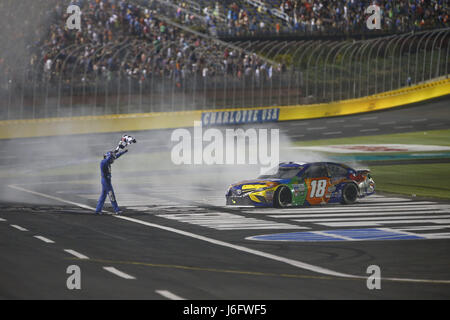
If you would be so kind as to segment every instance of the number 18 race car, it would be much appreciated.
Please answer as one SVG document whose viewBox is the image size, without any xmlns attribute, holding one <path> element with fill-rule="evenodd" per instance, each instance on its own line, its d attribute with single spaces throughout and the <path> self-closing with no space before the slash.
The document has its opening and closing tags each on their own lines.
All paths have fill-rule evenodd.
<svg viewBox="0 0 450 320">
<path fill-rule="evenodd" d="M 375 183 L 370 174 L 370 170 L 355 170 L 343 164 L 327 162 L 303 163 L 285 162 L 280 164 L 255 180 L 242 181 L 230 186 L 226 194 L 226 205 L 244 205 L 281 208 L 293 206 L 307 206 L 319 204 L 333 203 L 352 204 L 358 199 L 375 193 Z"/>
</svg>

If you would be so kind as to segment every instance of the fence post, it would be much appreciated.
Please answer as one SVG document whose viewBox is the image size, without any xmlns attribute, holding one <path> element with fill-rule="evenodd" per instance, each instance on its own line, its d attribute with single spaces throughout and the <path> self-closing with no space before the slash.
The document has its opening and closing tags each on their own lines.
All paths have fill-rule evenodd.
<svg viewBox="0 0 450 320">
<path fill-rule="evenodd" d="M 136 40 L 132 41 L 128 44 L 129 40 L 128 36 L 125 40 L 120 43 L 112 48 L 115 52 L 114 53 L 110 58 L 111 58 L 113 64 L 115 63 L 117 55 L 118 57 L 122 52 L 122 51 L 133 45 L 137 42 Z M 119 104 L 118 104 L 120 97 L 120 82 L 122 79 L 121 70 L 122 72 L 122 66 L 119 66 L 118 79 L 116 91 L 116 104 L 115 113 L 118 114 L 119 112 Z M 126 56 L 125 54 L 125 59 L 122 61 L 126 61 L 127 54 Z M 113 70 L 109 70 L 109 72 L 113 72 Z"/>
<path fill-rule="evenodd" d="M 370 48 L 370 44 L 375 40 L 369 40 L 362 46 L 361 55 L 360 53 L 359 72 L 359 92 L 357 97 L 361 97 L 362 96 L 363 80 L 362 73 L 363 75 L 363 63 L 365 55 L 365 50 L 368 48 Z"/>
<path fill-rule="evenodd" d="M 308 47 L 308 49 L 304 50 L 303 51 L 300 55 L 299 59 L 298 60 L 298 67 L 299 69 L 297 78 L 297 82 L 300 87 L 300 88 L 297 88 L 297 103 L 295 104 L 299 105 L 300 103 L 301 92 L 298 91 L 302 87 L 303 83 L 303 79 L 302 68 L 301 64 L 303 57 L 308 50 L 310 48 Z M 297 52 L 303 48 L 303 46 L 309 46 L 310 45 L 308 44 L 313 44 L 315 42 L 311 40 L 305 42 L 298 47 L 294 52 L 293 56 L 293 60 L 294 60 L 297 54 Z"/>
<path fill-rule="evenodd" d="M 398 88 L 402 87 L 401 82 L 401 81 L 403 74 L 402 62 L 403 52 L 403 48 L 404 46 L 410 38 L 414 37 L 414 35 L 413 33 L 409 35 L 405 34 L 406 37 L 402 44 L 400 48 L 399 65 L 400 70 L 400 74 L 398 78 L 398 84 L 397 88 Z M 391 90 L 393 90 L 393 87 L 391 87 Z M 394 65 L 394 60 L 393 63 Z"/>
<path fill-rule="evenodd" d="M 327 41 L 323 42 L 319 41 L 317 46 L 313 49 L 309 57 L 307 62 L 306 75 L 306 81 L 305 96 L 308 97 L 309 91 L 309 70 L 311 65 L 310 63 L 313 56 L 317 49 L 320 49 L 322 46 L 323 45 L 329 41 Z"/>
<path fill-rule="evenodd" d="M 80 48 L 75 44 L 73 44 L 66 49 L 66 51 L 68 54 L 66 58 L 64 60 L 61 66 L 60 73 L 58 91 L 58 96 L 57 113 L 56 113 L 58 118 L 59 114 L 59 113 L 61 106 L 61 88 L 63 75 L 65 72 L 65 70 L 66 64 L 69 58 L 72 57 L 72 53 L 78 50 Z M 76 46 L 77 46 L 74 50 L 72 50 L 69 52 L 68 50 Z M 34 110 L 34 106 L 33 104 L 33 108 Z"/>
<path fill-rule="evenodd" d="M 223 98 L 224 106 L 222 107 L 227 107 L 227 98 L 226 100 L 227 94 L 227 80 L 228 76 L 227 73 L 228 63 L 227 66 L 225 70 L 224 71 L 224 83 Z"/>
<path fill-rule="evenodd" d="M 54 73 L 55 67 L 55 63 L 58 56 L 59 55 L 55 55 L 55 56 L 52 60 L 51 65 L 51 69 L 49 73 L 49 75 L 46 80 L 46 88 L 45 105 L 45 109 L 48 110 L 48 103 L 49 85 Z M 42 49 L 42 51 L 43 51 L 50 45 L 44 45 Z M 35 63 L 40 64 L 40 60 Z M 41 66 L 44 65 L 45 62 L 41 64 Z"/>
<path fill-rule="evenodd" d="M 317 54 L 317 58 L 315 62 L 315 72 L 314 91 L 314 95 L 317 100 L 318 103 L 319 101 L 318 97 L 319 97 L 318 91 L 319 83 L 318 77 L 319 73 L 319 68 L 320 60 L 322 53 L 326 53 L 329 48 L 329 47 L 333 48 L 333 42 L 331 41 L 327 42 L 329 43 L 324 43 L 324 48 Z M 323 63 L 324 67 L 322 68 L 326 68 L 326 63 L 325 59 Z M 322 84 L 325 85 L 324 80 L 322 80 Z"/>
<path fill-rule="evenodd" d="M 436 41 L 443 32 L 445 36 L 445 30 L 442 31 L 441 30 L 435 38 L 432 44 L 431 53 L 430 66 L 429 79 L 432 79 L 432 73 L 433 65 L 432 67 L 433 61 L 434 49 L 436 42 Z M 425 76 L 423 73 L 423 78 L 424 80 Z M 424 68 L 424 74 L 425 72 L 425 66 Z"/>
<path fill-rule="evenodd" d="M 342 49 L 347 48 L 353 44 L 350 43 L 344 43 L 336 52 L 334 56 L 333 63 L 332 75 L 331 80 L 332 84 L 331 97 L 331 101 L 335 101 L 334 97 L 335 85 L 334 86 L 336 64 L 336 59 Z"/>
<path fill-rule="evenodd" d="M 121 66 L 119 61 L 118 75 L 118 80 L 116 94 L 116 109 L 115 113 L 119 115 L 119 103 L 121 95 L 121 86 L 122 72 L 123 74 L 122 68 L 122 64 Z M 113 61 L 115 61 L 117 55 L 118 56 L 123 51 L 134 45 L 137 41 L 135 40 L 130 43 L 125 45 L 124 45 L 118 50 L 116 52 L 112 57 Z M 128 49 L 123 59 L 125 62 L 130 52 Z M 122 43 L 122 44 L 126 42 L 128 38 Z"/>
<path fill-rule="evenodd" d="M 445 34 L 445 35 L 442 39 L 440 43 L 439 49 L 438 60 L 437 66 L 436 69 L 436 76 L 434 77 L 439 77 L 440 73 L 441 57 L 442 46 L 444 42 L 445 37 L 446 39 L 447 34 Z M 448 46 L 448 40 L 447 42 L 447 48 Z M 448 56 L 448 53 L 447 54 Z"/>
<path fill-rule="evenodd" d="M 383 92 L 387 91 L 386 90 L 386 72 L 387 74 L 386 66 L 387 54 L 392 43 L 392 41 L 399 40 L 395 37 L 392 37 L 392 39 L 388 41 L 384 54 L 383 69 Z M 395 54 L 395 45 L 394 48 L 394 53 L 392 53 L 392 56 L 396 55 Z"/>
<path fill-rule="evenodd" d="M 351 40 L 351 42 L 347 45 L 342 54 L 341 64 L 339 70 L 339 76 L 338 80 L 339 86 L 339 98 L 337 99 L 342 100 L 343 98 L 343 81 L 344 83 L 343 76 L 343 72 L 345 68 L 345 59 L 348 51 L 351 50 L 355 43 L 355 40 Z"/>
<path fill-rule="evenodd" d="M 348 87 L 350 91 L 353 90 L 353 94 L 351 94 L 347 95 L 347 99 L 355 95 L 356 93 L 356 85 L 354 81 L 352 81 L 356 78 L 353 75 L 352 70 L 352 65 L 353 57 L 354 53 L 359 51 L 361 47 L 359 41 L 357 41 L 353 43 L 356 47 L 351 53 L 350 56 L 350 64 L 348 69 L 349 71 L 349 75 L 351 75 L 352 77 L 352 79 L 348 79 L 349 86 Z M 344 79 L 341 80 L 344 81 Z"/>
<path fill-rule="evenodd" d="M 326 95 L 327 81 L 327 64 L 329 56 L 330 56 L 335 49 L 335 48 L 345 44 L 341 43 L 338 41 L 335 45 L 334 44 L 328 52 L 325 58 L 324 63 L 323 84 L 323 99 L 325 100 Z"/>
<path fill-rule="evenodd" d="M 71 89 L 70 100 L 70 104 L 71 116 L 73 115 L 73 111 L 72 113 L 73 107 L 73 87 L 75 82 L 74 79 L 74 74 L 76 69 L 77 71 L 77 66 L 79 62 L 79 60 L 83 58 L 83 57 L 81 54 L 76 60 L 74 65 L 72 69 L 71 78 Z M 82 47 L 85 48 L 86 48 L 86 46 Z"/>
<path fill-rule="evenodd" d="M 367 66 L 367 85 L 366 90 L 367 88 L 366 96 L 369 96 L 370 94 L 370 87 L 371 65 L 371 61 L 372 49 L 375 48 L 375 44 L 376 45 L 381 41 L 383 41 L 383 38 L 380 38 L 376 40 L 375 39 L 374 46 L 371 46 L 370 50 L 369 50 Z"/>
<path fill-rule="evenodd" d="M 411 49 L 412 45 L 415 41 L 416 39 L 414 38 L 418 35 L 414 34 L 414 36 L 408 48 L 408 53 L 407 70 L 407 78 L 411 78 L 411 83 L 412 81 L 412 79 L 410 73 L 410 67 L 411 53 Z"/>
<path fill-rule="evenodd" d="M 379 56 L 380 56 L 379 52 L 382 47 L 382 46 L 383 45 L 379 46 L 376 54 L 375 69 L 376 73 L 375 74 L 375 93 L 376 95 L 379 91 L 378 90 L 378 64 Z M 392 37 L 387 37 L 389 38 L 384 38 L 383 41 L 387 41 Z"/>
<path fill-rule="evenodd" d="M 278 105 L 282 105 L 282 99 L 283 95 L 282 90 L 282 76 L 281 76 L 283 71 L 282 68 L 283 64 L 282 61 L 278 61 L 278 64 L 279 62 L 281 67 L 280 74 L 280 79 L 279 96 L 279 101 Z M 288 41 L 285 41 L 284 45 L 278 50 L 277 51 L 274 57 L 275 59 L 278 55 L 279 57 L 280 52 L 289 45 Z M 288 91 L 288 95 L 290 94 Z"/>
<path fill-rule="evenodd" d="M 415 72 L 414 83 L 417 84 L 419 83 L 418 78 L 418 72 L 419 64 L 418 66 L 419 60 L 419 56 L 420 46 L 422 41 L 427 35 L 427 33 L 425 33 L 420 39 L 417 46 L 416 55 L 415 68 Z M 425 50 L 426 52 L 426 47 Z"/>
<path fill-rule="evenodd" d="M 295 75 L 295 70 L 294 59 L 292 55 L 293 54 L 292 49 L 295 49 L 299 47 L 303 43 L 303 39 L 302 41 L 298 41 L 294 42 L 294 45 L 290 44 L 289 45 L 288 55 L 291 57 L 291 63 L 290 68 L 289 66 L 290 72 L 288 86 L 288 92 L 289 92 L 287 101 L 288 105 L 291 105 L 291 92 L 292 76 Z"/>
<path fill-rule="evenodd" d="M 445 70 L 446 77 L 448 80 L 449 71 L 448 66 L 449 50 L 450 46 L 448 42 L 447 43 L 447 48 L 446 59 L 445 68 L 444 72 Z"/>
<path fill-rule="evenodd" d="M 23 119 L 25 118 L 24 109 L 24 102 L 25 98 L 24 96 L 25 92 L 24 88 L 27 80 L 29 79 L 26 79 L 26 75 L 29 70 L 29 66 L 27 66 L 23 68 L 23 73 L 21 89 L 21 93 L 20 112 L 20 118 Z M 39 63 L 38 61 L 35 63 Z"/>
<path fill-rule="evenodd" d="M 339 89 L 340 87 L 339 99 L 342 100 L 342 85 L 343 81 L 342 74 L 343 68 L 344 70 L 345 57 L 349 49 L 351 49 L 355 43 L 356 42 L 353 42 L 349 44 L 349 45 L 345 50 L 343 54 L 342 61 L 342 65 L 340 69 L 340 78 L 339 80 L 340 84 Z"/>
<path fill-rule="evenodd" d="M 422 82 L 425 81 L 424 75 L 425 75 L 426 58 L 427 54 L 427 50 L 428 42 L 433 36 L 436 32 L 435 30 L 435 32 L 431 32 L 427 38 L 425 42 L 424 49 L 424 56 L 422 72 Z M 434 46 L 434 43 L 433 44 Z M 432 57 L 431 58 L 432 60 Z"/>
<path fill-rule="evenodd" d="M 119 106 L 121 101 L 122 93 L 121 95 L 122 88 L 121 90 L 122 84 L 122 75 L 124 75 L 128 80 L 128 74 L 126 74 L 126 70 L 123 68 L 126 66 L 126 62 L 128 58 L 128 57 L 132 51 L 130 50 L 128 50 L 125 55 L 119 69 L 119 79 L 118 88 L 117 103 L 116 107 L 117 113 L 123 113 L 119 110 Z"/>
</svg>

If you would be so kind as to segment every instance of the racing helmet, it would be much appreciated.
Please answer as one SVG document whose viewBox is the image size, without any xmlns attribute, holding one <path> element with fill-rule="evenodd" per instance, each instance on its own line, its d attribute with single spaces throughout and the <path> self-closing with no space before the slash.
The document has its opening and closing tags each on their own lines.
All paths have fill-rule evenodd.
<svg viewBox="0 0 450 320">
<path fill-rule="evenodd" d="M 104 159 L 109 158 L 107 157 L 111 157 L 113 162 L 116 158 L 116 156 L 115 152 L 111 151 L 108 151 L 108 152 L 104 154 Z"/>
</svg>

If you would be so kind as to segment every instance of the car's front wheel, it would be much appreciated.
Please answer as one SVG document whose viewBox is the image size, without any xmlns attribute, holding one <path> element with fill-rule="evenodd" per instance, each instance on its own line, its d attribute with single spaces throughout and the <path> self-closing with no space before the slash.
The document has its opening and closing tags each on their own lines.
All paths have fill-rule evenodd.
<svg viewBox="0 0 450 320">
<path fill-rule="evenodd" d="M 274 195 L 274 207 L 279 208 L 284 208 L 288 206 L 292 203 L 292 193 L 290 189 L 286 186 L 280 186 L 276 191 Z"/>
<path fill-rule="evenodd" d="M 342 192 L 342 204 L 352 204 L 356 202 L 358 195 L 358 191 L 357 186 L 353 183 L 349 183 L 345 185 Z"/>
</svg>

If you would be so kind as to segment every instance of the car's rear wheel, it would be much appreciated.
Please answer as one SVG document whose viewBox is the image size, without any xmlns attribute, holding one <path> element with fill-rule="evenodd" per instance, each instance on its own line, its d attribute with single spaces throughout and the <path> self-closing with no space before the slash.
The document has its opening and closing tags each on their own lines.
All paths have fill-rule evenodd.
<svg viewBox="0 0 450 320">
<path fill-rule="evenodd" d="M 358 191 L 357 186 L 353 183 L 349 183 L 345 185 L 342 192 L 342 204 L 352 204 L 356 202 L 358 195 Z"/>
<path fill-rule="evenodd" d="M 274 195 L 274 207 L 280 208 L 284 208 L 288 206 L 292 203 L 292 193 L 290 189 L 286 186 L 280 186 L 276 191 Z"/>
</svg>

